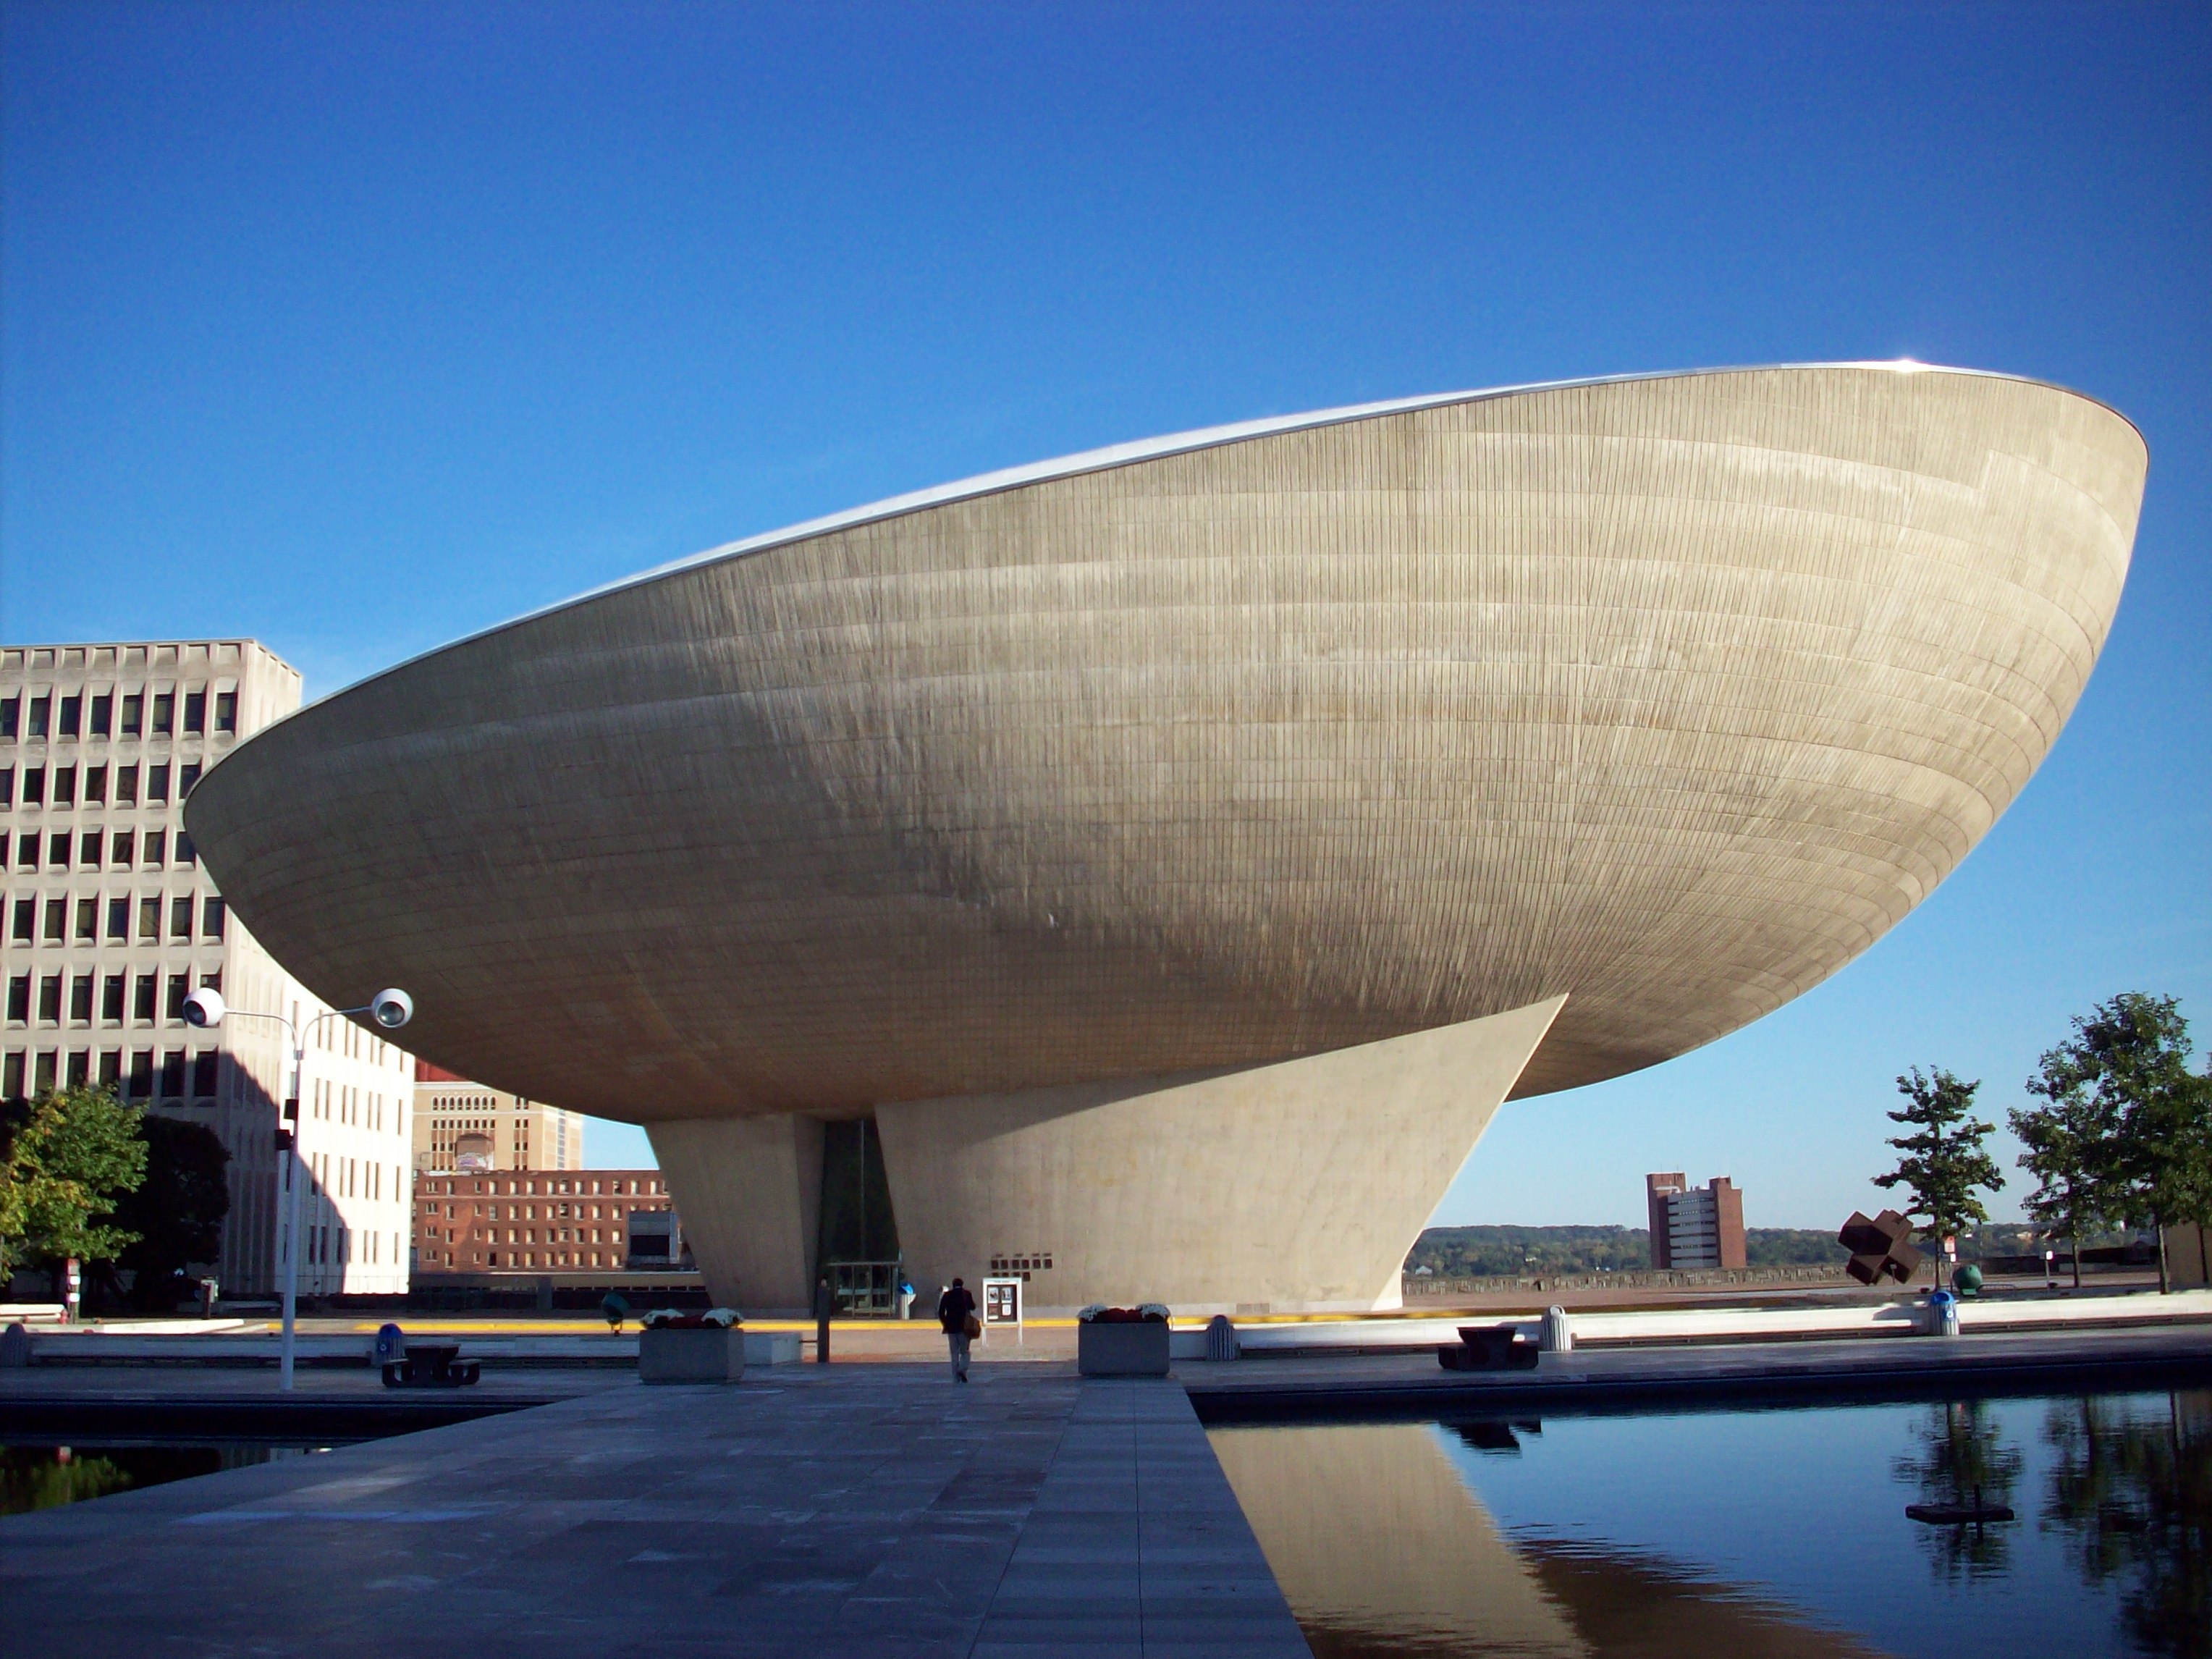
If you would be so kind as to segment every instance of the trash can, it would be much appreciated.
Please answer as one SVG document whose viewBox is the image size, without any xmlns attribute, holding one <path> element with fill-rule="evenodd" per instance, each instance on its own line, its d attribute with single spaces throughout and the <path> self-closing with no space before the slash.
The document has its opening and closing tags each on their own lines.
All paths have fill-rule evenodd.
<svg viewBox="0 0 2212 1659">
<path fill-rule="evenodd" d="M 1960 1333 L 1957 1297 L 1948 1290 L 1937 1290 L 1932 1293 L 1929 1302 L 1930 1334 L 1946 1337 L 1958 1337 Z"/>
<path fill-rule="evenodd" d="M 1237 1360 L 1241 1355 L 1241 1343 L 1232 1322 L 1225 1315 L 1217 1314 L 1211 1318 L 1206 1329 L 1206 1357 L 1209 1361 L 1222 1362 Z"/>
</svg>

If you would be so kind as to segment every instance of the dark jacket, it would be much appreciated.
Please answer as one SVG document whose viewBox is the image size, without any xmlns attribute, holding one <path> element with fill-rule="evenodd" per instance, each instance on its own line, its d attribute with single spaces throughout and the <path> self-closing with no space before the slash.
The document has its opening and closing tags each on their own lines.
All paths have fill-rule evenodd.
<svg viewBox="0 0 2212 1659">
<path fill-rule="evenodd" d="M 937 1315 L 942 1329 L 949 1334 L 963 1331 L 967 1319 L 975 1310 L 976 1304 L 972 1296 L 964 1286 L 955 1286 L 945 1291 L 938 1305 Z"/>
</svg>

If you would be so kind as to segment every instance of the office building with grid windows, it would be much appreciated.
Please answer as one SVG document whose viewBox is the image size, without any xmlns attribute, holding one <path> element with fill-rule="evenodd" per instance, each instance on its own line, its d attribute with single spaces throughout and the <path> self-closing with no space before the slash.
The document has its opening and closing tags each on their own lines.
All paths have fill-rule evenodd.
<svg viewBox="0 0 2212 1659">
<path fill-rule="evenodd" d="M 413 1160 L 416 1171 L 480 1173 L 493 1170 L 582 1169 L 584 1124 L 580 1115 L 494 1089 L 418 1060 L 416 1069 Z"/>
<path fill-rule="evenodd" d="M 418 1170 L 415 1174 L 416 1267 L 422 1273 L 599 1272 L 663 1270 L 690 1265 L 681 1259 L 680 1229 L 664 1178 L 659 1170 L 600 1170 L 561 1175 L 544 1173 L 459 1174 Z"/>
<path fill-rule="evenodd" d="M 228 1150 L 231 1203 L 214 1273 L 228 1293 L 265 1293 L 278 1287 L 284 1167 L 274 1143 L 290 1060 L 282 1025 L 238 1018 L 210 1032 L 185 1025 L 183 1001 L 196 986 L 215 987 L 234 1009 L 312 1018 L 325 1008 L 239 926 L 182 826 L 182 804 L 204 771 L 241 739 L 300 706 L 299 673 L 254 641 L 230 640 L 0 647 L 0 826 L 7 866 L 0 884 L 0 981 L 6 996 L 0 1036 L 0 1097 L 18 1101 L 76 1084 L 110 1085 L 131 1103 L 205 1125 Z M 301 1197 L 301 1287 L 305 1293 L 404 1291 L 407 1282 L 412 1058 L 349 1021 L 323 1021 L 308 1048 L 300 1128 L 310 1181 Z"/>
</svg>

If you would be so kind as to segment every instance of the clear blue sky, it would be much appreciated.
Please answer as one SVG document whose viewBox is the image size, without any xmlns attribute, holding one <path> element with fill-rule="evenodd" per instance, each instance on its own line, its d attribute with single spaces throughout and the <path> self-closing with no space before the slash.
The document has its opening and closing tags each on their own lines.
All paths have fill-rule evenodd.
<svg viewBox="0 0 2212 1659">
<path fill-rule="evenodd" d="M 518 611 L 728 538 L 994 467 L 1206 423 L 1443 389 L 1686 366 L 1905 356 L 2046 376 L 2112 402 L 2146 431 L 2154 462 L 2134 573 L 2106 659 L 2053 758 L 1963 870 L 1887 939 L 1832 982 L 1737 1036 L 1636 1078 L 1504 1109 L 1439 1220 L 1634 1221 L 1646 1170 L 1735 1176 L 1754 1224 L 1831 1224 L 1875 1193 L 1894 1074 L 1913 1062 L 1978 1076 L 1996 1115 L 2071 1014 L 2123 988 L 2179 994 L 2212 1040 L 2207 535 L 2212 508 L 2212 9 L 2203 5 L 1428 6 L 105 5 L 5 3 L 0 629 L 10 640 L 253 634 L 301 666 L 312 696 Z M 595 1162 L 642 1157 L 641 1136 L 595 1130 Z"/>
</svg>

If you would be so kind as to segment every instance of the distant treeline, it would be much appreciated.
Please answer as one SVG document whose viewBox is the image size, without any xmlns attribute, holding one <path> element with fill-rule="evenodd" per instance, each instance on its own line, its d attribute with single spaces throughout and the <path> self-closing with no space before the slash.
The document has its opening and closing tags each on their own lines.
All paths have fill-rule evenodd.
<svg viewBox="0 0 2212 1659">
<path fill-rule="evenodd" d="M 1431 1227 L 1423 1233 L 1405 1263 L 1407 1272 L 1425 1266 L 1441 1277 L 1495 1277 L 1644 1270 L 1651 1266 L 1648 1231 L 1615 1226 L 1492 1226 Z M 1747 1257 L 1751 1267 L 1841 1263 L 1846 1255 L 1833 1231 L 1751 1228 L 1746 1231 Z M 1962 1240 L 1962 1255 L 1970 1259 L 1991 1255 L 2039 1253 L 2043 1246 L 2031 1228 L 1990 1224 Z"/>
</svg>

